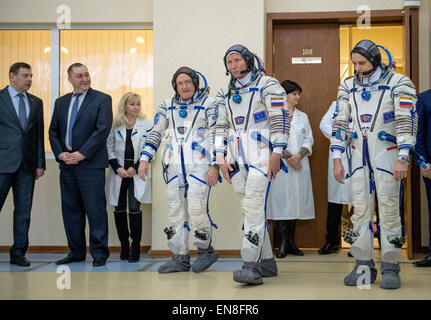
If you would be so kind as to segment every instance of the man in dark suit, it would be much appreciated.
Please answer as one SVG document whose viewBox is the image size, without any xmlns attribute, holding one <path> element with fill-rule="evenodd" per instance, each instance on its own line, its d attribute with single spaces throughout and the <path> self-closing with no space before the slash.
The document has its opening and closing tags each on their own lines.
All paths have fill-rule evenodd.
<svg viewBox="0 0 431 320">
<path fill-rule="evenodd" d="M 56 262 L 56 264 L 65 264 L 85 260 L 86 254 L 86 243 L 85 234 L 86 214 L 89 222 L 89 232 L 90 252 L 93 258 L 93 266 L 104 266 L 109 255 L 108 242 L 108 223 L 106 207 L 105 186 L 105 169 L 108 165 L 108 159 L 106 143 L 112 124 L 112 100 L 110 96 L 90 88 L 91 80 L 87 67 L 80 63 L 74 63 L 68 69 L 68 79 L 73 87 L 73 92 L 65 95 L 57 99 L 49 130 L 50 141 L 52 149 L 60 168 L 60 178 L 62 213 L 68 244 L 70 251 L 67 257 Z"/>
<path fill-rule="evenodd" d="M 46 167 L 45 161 L 43 103 L 41 99 L 28 93 L 32 83 L 32 73 L 31 66 L 26 63 L 18 62 L 11 66 L 9 72 L 10 85 L 0 91 L 0 157 L 1 161 L 0 172 L 0 211 L 4 204 L 10 189 L 12 186 L 14 201 L 14 210 L 13 231 L 14 243 L 10 250 L 10 263 L 20 266 L 29 266 L 30 262 L 24 257 L 28 247 L 28 234 L 35 181 L 44 174 Z"/>
<path fill-rule="evenodd" d="M 418 95 L 418 99 L 416 107 L 418 114 L 418 127 L 417 140 L 415 150 L 425 158 L 427 169 L 421 168 L 421 173 L 423 177 L 426 189 L 428 203 L 429 225 L 429 255 L 422 260 L 412 263 L 418 267 L 431 267 L 431 164 L 430 166 L 431 160 L 431 89 Z"/>
</svg>

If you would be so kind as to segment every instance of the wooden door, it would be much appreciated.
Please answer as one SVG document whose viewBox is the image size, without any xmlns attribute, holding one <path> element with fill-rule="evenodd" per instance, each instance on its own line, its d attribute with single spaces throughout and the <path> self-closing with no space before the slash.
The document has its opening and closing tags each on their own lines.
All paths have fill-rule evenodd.
<svg viewBox="0 0 431 320">
<path fill-rule="evenodd" d="M 313 152 L 310 158 L 310 165 L 314 198 L 315 214 L 316 218 L 312 220 L 298 220 L 295 235 L 296 244 L 302 248 L 317 248 L 324 244 L 326 231 L 327 201 L 327 180 L 329 141 L 321 132 L 319 128 L 320 121 L 331 104 L 336 98 L 338 88 L 340 81 L 340 73 L 339 24 L 275 24 L 273 31 L 273 76 L 281 82 L 287 79 L 297 82 L 302 88 L 301 100 L 298 109 L 304 112 L 308 115 L 312 128 L 314 141 Z M 302 61 L 297 58 L 309 58 Z M 321 58 L 321 63 L 309 63 L 319 61 Z M 276 247 L 277 239 L 273 239 Z M 296 58 L 293 63 L 291 58 Z M 297 64 L 296 62 L 306 62 Z"/>
</svg>

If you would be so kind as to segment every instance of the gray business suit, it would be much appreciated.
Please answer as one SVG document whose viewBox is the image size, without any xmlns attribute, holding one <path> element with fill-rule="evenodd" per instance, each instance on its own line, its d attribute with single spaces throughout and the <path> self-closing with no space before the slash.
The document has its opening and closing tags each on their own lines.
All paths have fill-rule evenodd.
<svg viewBox="0 0 431 320">
<path fill-rule="evenodd" d="M 30 213 L 32 205 L 36 168 L 46 169 L 44 145 L 44 132 L 43 103 L 41 99 L 26 92 L 29 105 L 29 112 L 25 126 L 23 127 L 19 119 L 7 87 L 0 91 L 0 211 L 12 186 L 15 207 L 14 210 L 14 243 L 10 251 L 11 257 L 25 255 L 28 245 L 28 233 L 30 221 Z"/>
</svg>

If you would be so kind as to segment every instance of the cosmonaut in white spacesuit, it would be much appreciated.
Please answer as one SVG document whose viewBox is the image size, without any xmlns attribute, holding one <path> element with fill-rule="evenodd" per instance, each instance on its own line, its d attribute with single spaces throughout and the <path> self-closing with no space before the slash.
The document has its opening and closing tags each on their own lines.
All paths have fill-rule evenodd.
<svg viewBox="0 0 431 320">
<path fill-rule="evenodd" d="M 216 161 L 212 157 L 213 136 L 211 132 L 215 129 L 216 113 L 216 100 L 208 96 L 209 90 L 205 79 L 202 74 L 187 67 L 180 67 L 173 76 L 172 83 L 176 95 L 171 99 L 167 99 L 156 109 L 153 129 L 149 132 L 142 154 L 138 173 L 143 180 L 148 174 L 148 164 L 154 156 L 160 145 L 163 135 L 167 134 L 169 140 L 163 152 L 162 158 L 163 174 L 167 187 L 168 209 L 168 225 L 164 230 L 167 236 L 169 249 L 173 252 L 172 260 L 161 266 L 157 272 L 162 273 L 189 271 L 190 267 L 195 272 L 203 271 L 212 265 L 218 257 L 211 244 L 212 240 L 213 224 L 208 211 L 208 203 L 211 186 L 216 185 L 219 174 L 217 167 L 212 167 L 211 163 Z M 198 259 L 190 266 L 189 247 L 189 236 L 190 226 L 193 236 L 193 243 L 198 247 Z M 199 88 L 199 75 L 205 80 L 205 88 Z M 188 219 L 186 210 L 188 206 Z"/>
<path fill-rule="evenodd" d="M 235 45 L 228 49 L 224 57 L 224 62 L 226 69 L 226 74 L 232 76 L 228 85 L 220 90 L 216 96 L 218 112 L 215 141 L 215 151 L 220 170 L 227 181 L 232 184 L 235 191 L 241 194 L 244 219 L 244 235 L 241 251 L 241 255 L 244 261 L 243 268 L 234 272 L 233 277 L 234 281 L 252 284 L 263 284 L 262 276 L 277 276 L 277 267 L 273 256 L 268 234 L 268 227 L 266 219 L 266 204 L 271 180 L 280 169 L 280 155 L 287 144 L 290 122 L 291 118 L 286 109 L 286 93 L 277 80 L 264 74 L 259 58 L 242 45 Z M 254 66 L 257 59 L 259 67 Z"/>
<path fill-rule="evenodd" d="M 351 252 L 356 259 L 355 269 L 344 280 L 346 285 L 355 286 L 360 278 L 362 267 L 369 268 L 370 282 L 375 282 L 377 273 L 373 259 L 373 232 L 374 192 L 376 192 L 379 205 L 382 264 L 382 280 L 380 287 L 386 289 L 395 289 L 400 287 L 399 266 L 400 249 L 405 241 L 404 233 L 400 213 L 400 193 L 403 179 L 407 176 L 409 151 L 414 149 L 417 129 L 417 117 L 415 106 L 417 100 L 415 86 L 408 77 L 394 72 L 392 58 L 388 50 L 368 40 L 361 40 L 351 52 L 351 58 L 355 68 L 355 76 L 347 79 L 338 88 L 338 114 L 334 122 L 331 141 L 331 148 L 334 152 L 334 175 L 337 181 L 342 183 L 345 175 L 340 157 L 345 148 L 348 138 L 350 116 L 353 122 L 353 128 L 351 140 L 352 158 L 351 188 L 354 213 L 352 217 L 353 229 L 344 233 L 345 240 L 351 243 Z M 382 63 L 379 47 L 389 55 L 389 66 Z"/>
</svg>

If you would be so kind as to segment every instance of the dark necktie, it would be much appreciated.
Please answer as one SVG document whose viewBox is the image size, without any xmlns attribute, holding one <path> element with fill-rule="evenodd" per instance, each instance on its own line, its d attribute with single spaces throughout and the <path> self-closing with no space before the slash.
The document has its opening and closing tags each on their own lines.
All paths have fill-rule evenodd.
<svg viewBox="0 0 431 320">
<path fill-rule="evenodd" d="M 27 119 L 26 109 L 24 100 L 24 96 L 21 92 L 17 95 L 19 96 L 18 115 L 20 121 L 22 125 L 22 128 L 25 129 L 25 127 Z"/>
<path fill-rule="evenodd" d="M 69 136 L 69 145 L 73 150 L 72 143 L 72 131 L 73 127 L 78 111 L 79 101 L 79 97 L 83 94 L 81 93 L 76 93 L 72 96 L 76 97 L 72 107 L 71 115 L 69 125 L 68 138 Z"/>
</svg>

